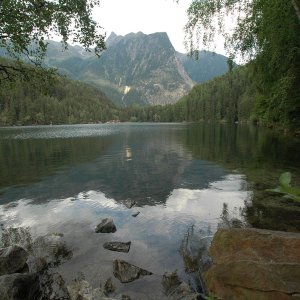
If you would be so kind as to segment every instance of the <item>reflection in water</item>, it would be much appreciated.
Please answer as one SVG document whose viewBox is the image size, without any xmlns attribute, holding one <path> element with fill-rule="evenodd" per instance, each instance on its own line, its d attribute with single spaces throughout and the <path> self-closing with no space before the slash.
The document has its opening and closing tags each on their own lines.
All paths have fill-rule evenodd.
<svg viewBox="0 0 300 300">
<path fill-rule="evenodd" d="M 206 247 L 221 222 L 231 226 L 238 224 L 244 226 L 247 222 L 258 227 L 277 228 L 296 231 L 300 229 L 300 207 L 280 198 L 272 199 L 266 194 L 265 189 L 273 187 L 281 171 L 292 171 L 294 179 L 299 180 L 299 143 L 289 141 L 257 128 L 240 126 L 193 124 L 189 125 L 175 124 L 164 125 L 150 124 L 114 124 L 116 125 L 56 126 L 48 130 L 43 127 L 0 129 L 0 218 L 4 229 L 15 227 L 30 228 L 30 238 L 25 234 L 20 234 L 31 246 L 40 236 L 44 237 L 52 233 L 62 233 L 65 245 L 72 252 L 72 256 L 62 253 L 63 259 L 51 267 L 51 274 L 58 273 L 53 281 L 58 286 L 62 279 L 68 286 L 79 273 L 83 273 L 87 281 L 95 288 L 109 277 L 113 278 L 112 263 L 116 258 L 123 259 L 155 274 L 125 285 L 115 280 L 116 292 L 128 294 L 134 299 L 143 299 L 149 294 L 155 299 L 164 299 L 161 284 L 163 273 L 176 271 L 182 280 L 194 283 L 195 288 L 200 285 L 195 276 L 206 267 Z M 103 217 L 112 217 L 118 229 L 114 234 L 96 234 L 93 229 Z M 113 253 L 101 247 L 104 243 L 114 241 L 132 241 L 129 253 Z M 121 203 L 128 198 L 138 204 L 129 210 Z M 133 219 L 132 214 L 139 211 L 139 215 Z"/>
</svg>

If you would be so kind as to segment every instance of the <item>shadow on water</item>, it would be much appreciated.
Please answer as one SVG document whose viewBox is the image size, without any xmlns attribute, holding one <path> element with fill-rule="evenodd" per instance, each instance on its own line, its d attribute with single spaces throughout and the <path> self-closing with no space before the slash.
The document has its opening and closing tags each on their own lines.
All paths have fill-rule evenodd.
<svg viewBox="0 0 300 300">
<path fill-rule="evenodd" d="M 300 204 L 294 202 L 279 195 L 271 194 L 265 190 L 278 186 L 278 179 L 281 173 L 289 171 L 293 174 L 293 185 L 300 186 L 300 141 L 277 134 L 270 130 L 254 126 L 244 125 L 212 124 L 191 124 L 188 129 L 181 137 L 181 141 L 191 152 L 195 159 L 207 160 L 212 161 L 222 166 L 228 170 L 246 175 L 247 185 L 247 189 L 252 191 L 252 200 L 245 203 L 244 214 L 250 224 L 255 227 L 268 229 L 290 231 L 300 231 Z"/>
</svg>

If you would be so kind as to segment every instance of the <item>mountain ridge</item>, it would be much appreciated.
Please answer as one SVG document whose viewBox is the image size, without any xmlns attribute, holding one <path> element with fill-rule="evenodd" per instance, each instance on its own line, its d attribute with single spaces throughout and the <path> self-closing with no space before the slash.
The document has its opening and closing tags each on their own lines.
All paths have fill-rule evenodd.
<svg viewBox="0 0 300 300">
<path fill-rule="evenodd" d="M 150 34 L 145 34 L 141 32 L 127 34 L 122 36 L 112 32 L 106 40 L 107 48 L 98 59 L 91 50 L 90 53 L 80 46 L 69 45 L 67 50 L 63 49 L 61 42 L 49 41 L 48 47 L 44 62 L 44 66 L 57 68 L 59 72 L 73 79 L 83 81 L 101 89 L 115 103 L 125 107 L 133 104 L 152 105 L 174 103 L 189 92 L 195 84 L 204 82 L 228 72 L 227 57 L 210 52 L 200 51 L 200 59 L 196 61 L 186 55 L 175 50 L 166 32 L 157 32 Z"/>
</svg>

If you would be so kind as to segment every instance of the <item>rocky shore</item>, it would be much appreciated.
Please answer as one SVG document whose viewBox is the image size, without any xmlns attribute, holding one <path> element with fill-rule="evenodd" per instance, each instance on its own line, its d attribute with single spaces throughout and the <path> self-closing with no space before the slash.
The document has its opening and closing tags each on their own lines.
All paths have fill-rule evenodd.
<svg viewBox="0 0 300 300">
<path fill-rule="evenodd" d="M 4 247 L 0 249 L 0 300 L 38 300 L 42 299 L 55 300 L 131 300 L 130 296 L 122 294 L 117 294 L 114 282 L 110 277 L 97 288 L 92 287 L 84 277 L 74 279 L 72 284 L 67 285 L 61 275 L 56 272 L 56 267 L 68 260 L 72 258 L 72 252 L 65 243 L 63 238 L 63 234 L 54 233 L 32 239 L 29 229 L 20 227 L 21 228 L 12 228 L 2 229 L 1 243 Z M 166 273 L 162 275 L 156 274 L 161 277 L 161 286 L 167 299 L 179 300 L 180 299 L 189 299 L 191 300 L 202 299 L 200 294 L 196 293 L 190 285 L 180 280 L 176 272 L 172 273 Z M 113 274 L 116 280 L 119 280 L 121 284 L 126 284 L 145 276 L 151 276 L 153 273 L 140 267 L 116 258 L 112 263 Z M 95 229 L 96 234 L 112 234 L 118 230 L 112 218 L 103 218 L 98 224 Z M 131 242 L 114 241 L 104 243 L 103 248 L 109 251 L 128 253 L 132 246 Z M 132 207 L 134 203 L 126 202 L 125 206 Z"/>
</svg>

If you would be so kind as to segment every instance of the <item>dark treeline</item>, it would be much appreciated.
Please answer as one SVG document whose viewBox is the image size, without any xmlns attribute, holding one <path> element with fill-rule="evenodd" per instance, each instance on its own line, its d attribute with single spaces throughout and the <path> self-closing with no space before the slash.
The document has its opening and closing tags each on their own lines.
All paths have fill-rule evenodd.
<svg viewBox="0 0 300 300">
<path fill-rule="evenodd" d="M 36 78 L 32 81 L 13 81 L 15 82 L 6 81 L 1 83 L 0 94 L 0 125 L 21 125 L 44 124 L 65 124 L 105 122 L 112 119 L 118 118 L 118 108 L 101 92 L 95 88 L 83 83 L 69 80 L 65 78 L 57 78 L 52 82 L 48 83 L 42 82 L 40 78 Z"/>
<path fill-rule="evenodd" d="M 62 78 L 58 78 L 50 83 L 41 83 L 37 77 L 33 82 L 17 81 L 13 83 L 7 82 L 1 85 L 0 94 L 0 125 L 62 124 L 91 123 L 106 122 L 112 120 L 139 122 L 179 122 L 222 121 L 231 123 L 248 121 L 265 123 L 269 125 L 294 130 L 299 130 L 299 105 L 297 98 L 297 94 L 291 95 L 289 103 L 294 104 L 286 107 L 274 107 L 272 102 L 264 101 L 261 96 L 255 74 L 255 64 L 250 64 L 236 68 L 222 77 L 218 77 L 206 83 L 195 86 L 187 95 L 174 104 L 162 106 L 143 106 L 135 105 L 125 108 L 116 107 L 101 91 L 86 84 Z"/>
</svg>

